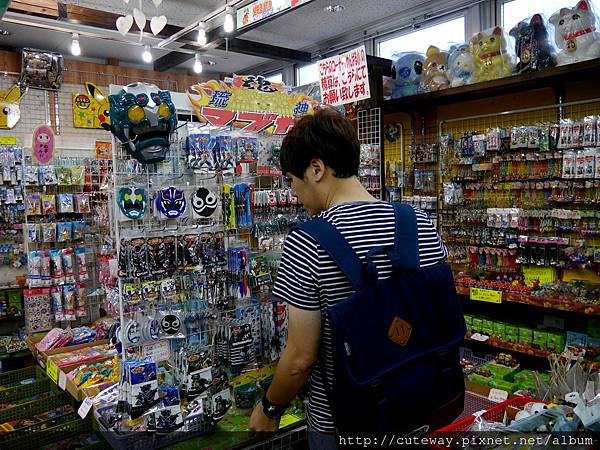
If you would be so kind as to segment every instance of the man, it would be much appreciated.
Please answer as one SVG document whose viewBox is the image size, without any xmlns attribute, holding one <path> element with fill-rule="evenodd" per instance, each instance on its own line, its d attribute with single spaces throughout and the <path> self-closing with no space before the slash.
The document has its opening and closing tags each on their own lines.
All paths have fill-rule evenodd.
<svg viewBox="0 0 600 450">
<path fill-rule="evenodd" d="M 337 449 L 325 382 L 331 386 L 333 373 L 331 339 L 327 315 L 328 307 L 349 297 L 353 292 L 350 282 L 323 249 L 314 239 L 302 230 L 294 230 L 287 237 L 273 295 L 289 304 L 287 345 L 278 364 L 273 381 L 261 404 L 254 409 L 250 423 L 251 429 L 257 431 L 274 431 L 278 429 L 280 414 L 311 376 L 311 382 L 308 406 L 309 444 L 311 449 Z M 374 198 L 362 186 L 357 178 L 360 159 L 360 146 L 353 126 L 350 121 L 330 109 L 321 109 L 313 115 L 302 118 L 284 139 L 281 150 L 281 169 L 291 181 L 292 190 L 311 215 L 318 215 L 335 226 L 362 259 L 372 247 L 394 244 L 395 219 L 393 205 Z M 421 267 L 436 264 L 447 257 L 447 251 L 426 213 L 416 210 Z M 387 256 L 379 255 L 374 258 L 382 280 L 390 276 L 392 266 Z"/>
</svg>

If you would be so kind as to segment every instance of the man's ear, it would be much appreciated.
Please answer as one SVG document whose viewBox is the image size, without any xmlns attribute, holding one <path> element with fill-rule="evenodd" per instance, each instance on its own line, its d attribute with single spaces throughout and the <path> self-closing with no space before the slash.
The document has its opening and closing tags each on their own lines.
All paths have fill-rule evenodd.
<svg viewBox="0 0 600 450">
<path fill-rule="evenodd" d="M 321 159 L 313 158 L 310 163 L 308 170 L 311 177 L 314 181 L 318 182 L 322 180 L 325 174 L 326 167 Z"/>
</svg>

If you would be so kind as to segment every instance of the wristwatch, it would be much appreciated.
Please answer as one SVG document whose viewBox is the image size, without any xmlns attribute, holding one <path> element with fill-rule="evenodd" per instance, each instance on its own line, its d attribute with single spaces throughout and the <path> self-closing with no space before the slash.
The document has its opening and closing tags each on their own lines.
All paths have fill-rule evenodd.
<svg viewBox="0 0 600 450">
<path fill-rule="evenodd" d="M 287 406 L 281 406 L 275 405 L 269 402 L 265 393 L 262 400 L 263 409 L 264 413 L 268 418 L 273 419 L 280 419 L 286 410 Z"/>
</svg>

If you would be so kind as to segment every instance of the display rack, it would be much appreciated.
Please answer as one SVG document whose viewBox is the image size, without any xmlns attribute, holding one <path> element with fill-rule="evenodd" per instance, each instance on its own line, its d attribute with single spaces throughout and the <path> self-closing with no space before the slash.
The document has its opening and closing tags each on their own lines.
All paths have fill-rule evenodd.
<svg viewBox="0 0 600 450">
<path fill-rule="evenodd" d="M 384 179 L 381 175 L 384 169 L 382 162 L 382 131 L 381 108 L 360 109 L 357 114 L 358 120 L 358 138 L 361 145 L 361 163 L 359 169 L 359 179 L 363 185 L 374 197 L 383 198 L 382 181 Z"/>
</svg>

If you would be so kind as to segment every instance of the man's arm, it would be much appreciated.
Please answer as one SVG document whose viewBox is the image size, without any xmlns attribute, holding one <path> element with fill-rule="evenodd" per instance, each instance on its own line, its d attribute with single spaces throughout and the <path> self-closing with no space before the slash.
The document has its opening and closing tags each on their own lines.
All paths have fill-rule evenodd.
<svg viewBox="0 0 600 450">
<path fill-rule="evenodd" d="M 266 395 L 269 402 L 275 405 L 281 406 L 286 405 L 295 398 L 298 392 L 306 382 L 314 366 L 318 359 L 321 334 L 321 314 L 319 310 L 314 311 L 304 310 L 288 304 L 288 338 L 286 347 L 278 364 L 273 381 Z M 254 410 L 250 422 L 250 429 L 256 431 L 276 431 L 280 421 L 271 419 L 264 415 L 262 404 L 258 404 Z"/>
</svg>

